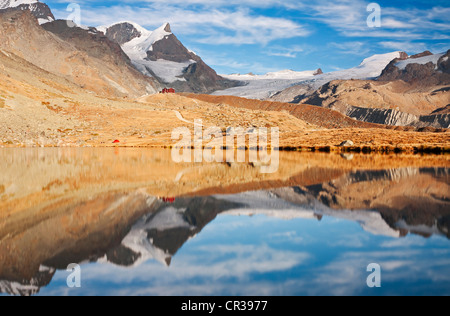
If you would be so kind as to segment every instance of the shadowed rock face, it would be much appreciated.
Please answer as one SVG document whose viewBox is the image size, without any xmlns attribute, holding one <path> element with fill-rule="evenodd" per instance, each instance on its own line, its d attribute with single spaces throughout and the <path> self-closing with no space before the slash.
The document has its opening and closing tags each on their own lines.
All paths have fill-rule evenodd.
<svg viewBox="0 0 450 316">
<path fill-rule="evenodd" d="M 30 296 L 39 293 L 40 288 L 48 285 L 52 280 L 56 272 L 56 269 L 43 266 L 41 266 L 39 270 L 34 277 L 29 280 L 23 279 L 25 280 L 16 281 L 0 280 L 0 293 L 7 293 L 11 295 L 24 296 Z"/>
<path fill-rule="evenodd" d="M 424 116 L 418 116 L 395 110 L 373 109 L 354 107 L 349 108 L 345 114 L 360 121 L 393 126 L 411 126 L 419 128 L 432 127 L 430 128 L 445 129 L 450 127 L 450 116 L 448 113 L 436 114 Z"/>
<path fill-rule="evenodd" d="M 122 24 L 117 24 L 108 28 L 107 32 L 105 35 L 112 41 L 119 44 L 120 45 L 122 45 L 140 36 L 141 36 L 141 34 L 132 24 L 128 23 L 120 23 Z"/>
<path fill-rule="evenodd" d="M 176 62 L 186 62 L 192 59 L 196 63 L 191 64 L 184 71 L 183 78 L 187 80 L 185 82 L 179 81 L 174 83 L 173 86 L 179 91 L 201 93 L 209 93 L 216 90 L 220 90 L 235 86 L 236 84 L 219 76 L 214 70 L 204 63 L 204 62 L 200 57 L 186 49 L 174 34 L 172 34 L 153 44 L 153 50 L 146 53 L 149 59 L 154 61 L 160 59 Z"/>
</svg>

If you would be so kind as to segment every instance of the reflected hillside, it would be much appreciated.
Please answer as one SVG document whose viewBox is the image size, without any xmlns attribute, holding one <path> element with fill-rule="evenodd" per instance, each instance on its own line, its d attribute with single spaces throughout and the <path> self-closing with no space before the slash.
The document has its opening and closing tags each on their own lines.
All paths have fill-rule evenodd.
<svg viewBox="0 0 450 316">
<path fill-rule="evenodd" d="M 257 167 L 247 164 L 195 164 L 175 165 L 170 160 L 170 151 L 110 151 L 109 155 L 101 155 L 95 150 L 43 150 L 19 150 L 4 156 L 0 162 L 3 172 L 0 177 L 0 292 L 18 295 L 32 295 L 38 293 L 40 288 L 49 284 L 57 270 L 65 270 L 69 263 L 106 262 L 132 269 L 151 259 L 170 267 L 172 259 L 183 245 L 198 234 L 219 215 L 246 216 L 261 215 L 289 220 L 298 218 L 317 221 L 326 216 L 356 222 L 368 233 L 398 238 L 411 233 L 427 237 L 434 235 L 449 236 L 450 222 L 450 180 L 447 157 L 409 157 L 359 156 L 348 157 L 290 153 L 282 154 L 280 169 L 277 174 L 267 175 L 258 174 Z"/>
</svg>

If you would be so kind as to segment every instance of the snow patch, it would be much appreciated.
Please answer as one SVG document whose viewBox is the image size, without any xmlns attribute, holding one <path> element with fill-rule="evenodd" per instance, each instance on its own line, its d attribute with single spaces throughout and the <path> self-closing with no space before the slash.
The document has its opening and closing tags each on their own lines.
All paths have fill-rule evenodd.
<svg viewBox="0 0 450 316">
<path fill-rule="evenodd" d="M 38 18 L 38 22 L 40 26 L 41 25 L 55 21 L 53 19 L 49 17 L 50 18 L 45 19 L 41 18 Z"/>
</svg>

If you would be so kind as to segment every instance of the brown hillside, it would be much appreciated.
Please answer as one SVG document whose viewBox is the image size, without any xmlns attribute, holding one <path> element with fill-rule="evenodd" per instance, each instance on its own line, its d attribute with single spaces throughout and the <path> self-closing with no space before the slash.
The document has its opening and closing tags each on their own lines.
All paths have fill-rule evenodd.
<svg viewBox="0 0 450 316">
<path fill-rule="evenodd" d="M 225 104 L 235 107 L 256 110 L 286 112 L 308 123 L 325 128 L 335 129 L 336 128 L 386 128 L 381 125 L 362 122 L 357 121 L 347 117 L 338 112 L 332 110 L 304 104 L 293 104 L 277 102 L 254 100 L 231 96 L 221 96 L 203 95 L 187 94 L 188 97 L 212 103 Z"/>
<path fill-rule="evenodd" d="M 157 86 L 153 79 L 144 76 L 131 66 L 129 60 L 123 53 L 118 45 L 109 41 L 103 34 L 76 28 L 68 28 L 64 21 L 51 22 L 45 27 L 53 32 L 48 31 L 39 25 L 35 17 L 28 11 L 5 11 L 0 14 L 0 49 L 12 53 L 53 74 L 60 75 L 85 89 L 107 97 L 137 97 L 149 93 L 156 92 Z"/>
</svg>

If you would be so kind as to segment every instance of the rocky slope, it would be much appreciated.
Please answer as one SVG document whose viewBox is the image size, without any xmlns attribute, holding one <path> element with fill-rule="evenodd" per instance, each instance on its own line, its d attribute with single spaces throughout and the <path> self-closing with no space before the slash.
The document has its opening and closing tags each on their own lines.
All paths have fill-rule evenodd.
<svg viewBox="0 0 450 316">
<path fill-rule="evenodd" d="M 46 71 L 65 78 L 83 88 L 101 95 L 111 97 L 137 97 L 147 93 L 153 93 L 157 91 L 158 87 L 157 83 L 150 78 L 146 77 L 133 68 L 128 58 L 122 51 L 118 45 L 110 41 L 101 33 L 96 32 L 92 29 L 86 30 L 76 27 L 70 29 L 65 21 L 56 21 L 39 26 L 36 19 L 28 10 L 23 11 L 6 11 L 0 14 L 0 49 L 14 54 L 37 66 Z"/>
<path fill-rule="evenodd" d="M 156 78 L 164 85 L 172 87 L 180 91 L 202 93 L 209 93 L 213 91 L 231 87 L 236 85 L 236 82 L 222 78 L 197 55 L 186 48 L 172 32 L 168 22 L 156 30 L 151 32 L 134 23 L 128 22 L 122 22 L 108 27 L 99 27 L 98 29 L 104 32 L 109 39 L 121 45 L 126 54 L 129 56 L 136 68 L 146 75 Z"/>
</svg>

